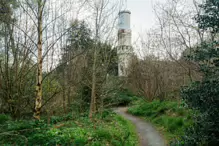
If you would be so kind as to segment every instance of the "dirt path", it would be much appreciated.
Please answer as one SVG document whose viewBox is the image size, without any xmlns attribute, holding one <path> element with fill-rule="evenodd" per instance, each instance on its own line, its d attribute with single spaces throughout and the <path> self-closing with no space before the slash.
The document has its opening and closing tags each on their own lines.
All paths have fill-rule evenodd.
<svg viewBox="0 0 219 146">
<path fill-rule="evenodd" d="M 161 135 L 157 132 L 151 124 L 141 119 L 126 113 L 127 109 L 128 108 L 119 108 L 115 109 L 115 112 L 121 115 L 125 118 L 131 121 L 136 127 L 136 129 L 140 138 L 140 145 L 143 146 L 165 146 L 165 142 Z"/>
</svg>

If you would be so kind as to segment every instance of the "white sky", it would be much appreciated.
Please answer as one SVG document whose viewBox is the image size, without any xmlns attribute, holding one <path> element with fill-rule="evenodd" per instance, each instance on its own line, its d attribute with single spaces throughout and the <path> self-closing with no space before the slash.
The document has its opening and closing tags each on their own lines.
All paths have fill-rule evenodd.
<svg viewBox="0 0 219 146">
<path fill-rule="evenodd" d="M 166 1 L 167 0 L 127 0 L 127 9 L 131 11 L 131 24 L 133 43 L 136 40 L 139 33 L 141 34 L 147 30 L 148 30 L 154 26 L 156 22 L 156 17 L 153 11 L 153 5 L 158 2 L 162 2 L 162 3 Z"/>
</svg>

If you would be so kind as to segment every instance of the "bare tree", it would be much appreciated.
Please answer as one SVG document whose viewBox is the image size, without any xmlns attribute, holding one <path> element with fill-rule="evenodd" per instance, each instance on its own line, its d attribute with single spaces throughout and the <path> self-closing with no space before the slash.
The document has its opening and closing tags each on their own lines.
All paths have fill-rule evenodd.
<svg viewBox="0 0 219 146">
<path fill-rule="evenodd" d="M 42 47 L 43 29 L 42 31 L 43 27 L 43 10 L 45 6 L 46 1 L 40 0 L 38 0 L 38 24 L 37 28 L 38 34 L 38 42 L 37 46 L 38 50 L 37 73 L 37 78 L 36 91 L 35 108 L 34 114 L 34 118 L 38 120 L 40 119 L 40 116 L 42 104 L 42 78 L 43 78 L 42 74 L 43 64 L 42 51 Z"/>
<path fill-rule="evenodd" d="M 96 87 L 97 82 L 96 78 L 97 74 L 97 70 L 98 52 L 98 43 L 101 41 L 105 41 L 100 39 L 101 36 L 106 35 L 106 33 L 101 34 L 100 32 L 105 30 L 103 29 L 108 25 L 109 28 L 109 25 L 105 23 L 113 13 L 110 11 L 108 11 L 110 7 L 114 9 L 115 6 L 109 6 L 110 5 L 110 1 L 108 0 L 97 0 L 93 1 L 88 1 L 88 4 L 90 8 L 93 12 L 94 25 L 95 35 L 95 44 L 93 48 L 93 55 L 92 74 L 92 85 L 90 109 L 89 117 L 92 119 L 94 113 L 96 113 L 97 109 L 97 97 L 96 93 L 97 87 Z"/>
<path fill-rule="evenodd" d="M 191 59 L 185 59 L 183 55 L 189 55 L 193 54 L 195 46 L 205 39 L 207 34 L 199 29 L 198 28 L 196 23 L 194 17 L 199 11 L 197 5 L 197 1 L 189 2 L 185 0 L 181 0 L 177 1 L 173 0 L 167 0 L 165 4 L 161 4 L 159 3 L 155 5 L 154 10 L 157 17 L 157 25 L 146 33 L 139 36 L 139 40 L 138 47 L 140 48 L 142 56 L 140 60 L 135 58 L 130 67 L 132 74 L 129 75 L 129 81 L 133 84 L 132 88 L 141 94 L 145 96 L 149 100 L 153 100 L 154 97 L 161 97 L 162 100 L 168 93 L 175 92 L 179 92 L 180 86 L 185 85 L 194 80 L 200 80 L 201 75 L 198 71 L 199 69 L 196 63 Z"/>
<path fill-rule="evenodd" d="M 166 4 L 157 4 L 154 9 L 156 14 L 159 25 L 159 30 L 156 36 L 159 36 L 157 42 L 160 42 L 160 48 L 166 50 L 166 52 L 169 58 L 177 63 L 184 68 L 187 73 L 187 74 L 191 81 L 193 80 L 192 74 L 194 69 L 197 71 L 197 64 L 191 60 L 190 61 L 188 65 L 186 62 L 183 63 L 179 61 L 179 58 L 183 58 L 182 54 L 186 49 L 187 55 L 189 55 L 193 52 L 196 45 L 203 41 L 203 37 L 206 35 L 200 30 L 195 22 L 194 17 L 198 12 L 199 11 L 196 6 L 196 1 L 191 2 L 187 3 L 186 2 L 185 0 L 176 1 L 172 0 L 168 0 Z"/>
</svg>

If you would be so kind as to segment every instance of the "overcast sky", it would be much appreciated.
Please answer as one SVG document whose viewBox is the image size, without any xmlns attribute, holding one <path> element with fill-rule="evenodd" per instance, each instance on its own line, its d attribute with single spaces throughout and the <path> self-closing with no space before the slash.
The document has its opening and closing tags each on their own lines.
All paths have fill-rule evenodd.
<svg viewBox="0 0 219 146">
<path fill-rule="evenodd" d="M 155 15 L 153 11 L 153 6 L 156 2 L 160 2 L 162 3 L 166 1 L 167 0 L 127 0 L 127 9 L 131 11 L 131 26 L 133 37 L 133 41 L 135 41 L 135 40 L 138 35 L 138 33 L 142 33 L 151 28 L 155 25 L 156 19 Z"/>
</svg>

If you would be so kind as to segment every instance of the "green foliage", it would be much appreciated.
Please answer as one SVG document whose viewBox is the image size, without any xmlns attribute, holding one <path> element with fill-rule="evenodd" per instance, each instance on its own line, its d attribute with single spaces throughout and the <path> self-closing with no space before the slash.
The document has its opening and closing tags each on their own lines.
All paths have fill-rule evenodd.
<svg viewBox="0 0 219 146">
<path fill-rule="evenodd" d="M 126 89 L 122 89 L 117 93 L 116 97 L 117 95 L 117 99 L 118 105 L 127 105 L 131 103 L 132 101 L 136 100 L 136 96 L 134 96 L 134 94 L 130 91 Z"/>
<path fill-rule="evenodd" d="M 124 88 L 120 89 L 117 89 L 113 91 L 113 95 L 112 95 L 108 98 L 105 99 L 105 103 L 113 103 L 113 105 L 118 106 L 126 106 L 130 104 L 134 101 L 138 99 L 139 98 L 135 96 L 130 90 L 126 89 L 122 89 Z"/>
<path fill-rule="evenodd" d="M 182 89 L 182 96 L 183 98 L 187 103 L 189 107 L 194 109 L 198 111 L 198 114 L 193 115 L 195 122 L 194 120 L 195 123 L 193 128 L 187 130 L 186 137 L 182 137 L 182 139 L 184 139 L 186 145 L 193 145 L 193 144 L 197 145 L 201 144 L 202 145 L 215 145 L 219 144 L 219 129 L 216 127 L 219 127 L 219 123 L 216 121 L 219 121 L 219 102 L 218 98 L 219 92 L 218 88 L 219 84 L 219 78 L 217 77 L 211 77 L 207 76 L 209 77 L 204 78 L 202 82 L 195 82 L 189 86 Z"/>
<path fill-rule="evenodd" d="M 180 128 L 184 126 L 184 118 L 180 117 L 172 117 L 164 115 L 163 115 L 161 116 L 160 116 L 154 119 L 153 122 L 154 123 L 164 126 L 166 129 L 167 127 L 168 132 L 173 133 L 173 134 L 179 131 L 176 130 L 181 130 Z"/>
<path fill-rule="evenodd" d="M 71 45 L 68 45 L 66 49 L 67 49 L 66 51 L 70 52 L 74 50 L 75 51 L 87 49 L 91 49 L 89 45 L 90 45 L 94 42 L 93 41 L 91 38 L 91 31 L 88 26 L 85 22 L 86 21 L 80 21 L 76 20 L 75 22 L 71 24 L 71 28 L 68 32 L 68 43 Z"/>
<path fill-rule="evenodd" d="M 99 129 L 95 132 L 94 137 L 95 137 L 100 140 L 105 140 L 103 139 L 107 140 L 111 140 L 112 137 L 110 133 L 108 133 L 110 132 L 104 129 Z"/>
<path fill-rule="evenodd" d="M 80 100 L 79 101 L 80 105 L 77 106 L 81 106 L 85 108 L 88 107 L 89 107 L 91 94 L 91 88 L 85 85 L 81 85 L 83 86 L 79 87 L 78 92 L 77 90 L 78 96 L 75 98 Z"/>
<path fill-rule="evenodd" d="M 208 29 L 210 28 L 212 33 L 218 33 L 219 31 L 219 12 L 218 14 L 219 8 L 219 1 L 217 0 L 206 0 L 205 3 L 200 5 L 200 7 L 203 11 L 202 13 L 197 15 L 196 20 L 198 23 L 200 28 L 203 29 Z"/>
<path fill-rule="evenodd" d="M 4 23 L 9 25 L 13 20 L 12 16 L 13 12 L 13 8 L 14 10 L 17 6 L 18 8 L 18 2 L 15 0 L 9 0 L 11 1 L 5 0 L 1 0 L 0 3 L 0 25 Z M 2 32 L 3 31 L 0 31 L 0 37 Z"/>
<path fill-rule="evenodd" d="M 156 100 L 152 102 L 146 102 L 142 100 L 139 100 L 135 102 L 133 106 L 128 109 L 128 112 L 134 115 L 143 117 L 145 118 L 154 124 L 165 133 L 165 135 L 168 140 L 182 136 L 184 133 L 184 129 L 192 124 L 191 116 L 191 112 L 187 109 L 181 104 L 180 105 L 176 102 L 172 101 L 162 101 Z"/>
<path fill-rule="evenodd" d="M 209 42 L 204 42 L 200 44 L 192 56 L 193 60 L 200 64 L 200 70 L 203 74 L 203 78 L 202 81 L 194 82 L 190 85 L 182 89 L 181 95 L 184 100 L 191 109 L 192 109 L 198 112 L 193 115 L 194 125 L 186 130 L 186 135 L 181 137 L 181 141 L 175 141 L 171 144 L 174 145 L 219 145 L 219 100 L 219 88 L 218 90 L 219 82 L 219 58 L 218 60 L 219 53 L 219 49 L 216 47 L 219 43 L 218 41 L 207 41 Z M 207 0 L 200 6 L 202 13 L 197 15 L 196 19 L 201 29 L 205 30 L 207 29 L 211 31 L 212 35 L 217 36 L 219 31 L 219 0 Z"/>
<path fill-rule="evenodd" d="M 4 114 L 0 114 L 0 124 L 3 124 L 8 121 L 11 120 L 10 116 Z"/>
<path fill-rule="evenodd" d="M 135 146 L 138 142 L 138 138 L 135 132 L 135 128 L 132 124 L 121 117 L 117 115 L 111 111 L 104 111 L 103 114 L 105 118 L 103 118 L 99 113 L 95 117 L 95 122 L 91 122 L 87 116 L 81 116 L 76 119 L 72 120 L 71 114 L 60 117 L 51 117 L 51 125 L 47 125 L 45 120 L 37 121 L 14 121 L 8 120 L 1 124 L 0 133 L 0 145 L 43 145 L 47 146 L 54 145 L 93 146 L 111 145 L 118 146 L 124 146 L 122 145 L 131 146 Z"/>
<path fill-rule="evenodd" d="M 73 120 L 74 119 L 72 113 L 68 113 L 70 114 L 67 114 L 63 116 L 59 117 L 61 116 L 51 116 L 50 120 L 50 124 L 54 124 L 65 121 Z"/>
<path fill-rule="evenodd" d="M 68 100 L 68 107 L 71 106 L 71 109 L 82 112 L 86 111 L 89 107 L 91 94 L 92 72 L 93 68 L 94 50 L 96 50 L 97 61 L 96 64 L 95 73 L 97 77 L 95 83 L 96 81 L 96 91 L 95 91 L 97 99 L 97 108 L 102 107 L 103 103 L 102 99 L 109 94 L 105 93 L 111 89 L 107 88 L 105 91 L 103 88 L 107 84 L 106 79 L 106 75 L 113 76 L 117 74 L 117 55 L 116 50 L 111 44 L 104 42 L 98 42 L 92 37 L 92 33 L 87 24 L 83 21 L 76 21 L 72 24 L 72 28 L 69 30 L 67 38 L 68 45 L 63 48 L 63 54 L 60 63 L 59 67 L 57 67 L 57 72 L 60 74 L 61 78 L 59 81 L 63 88 L 63 95 L 65 95 L 65 89 L 70 91 L 70 87 L 74 89 L 73 94 L 68 94 L 67 97 L 69 99 L 74 98 L 74 101 Z M 77 57 L 74 61 L 70 58 L 74 58 Z M 83 55 L 76 55 L 83 53 Z M 74 69 L 77 68 L 77 70 Z"/>
</svg>

